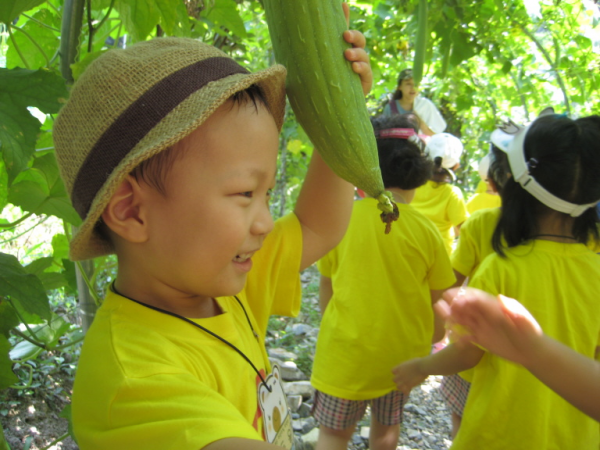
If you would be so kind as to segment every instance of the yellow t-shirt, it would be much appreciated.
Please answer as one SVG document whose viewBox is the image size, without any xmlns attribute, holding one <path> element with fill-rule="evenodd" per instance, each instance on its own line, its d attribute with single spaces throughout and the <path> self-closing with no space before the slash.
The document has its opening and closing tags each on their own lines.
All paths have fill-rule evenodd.
<svg viewBox="0 0 600 450">
<path fill-rule="evenodd" d="M 468 215 L 462 192 L 459 187 L 445 183 L 437 183 L 429 180 L 426 184 L 416 189 L 415 197 L 411 203 L 411 206 L 431 220 L 438 228 L 444 240 L 448 255 L 452 250 L 452 244 L 455 236 L 453 227 L 459 225 L 465 221 Z"/>
<path fill-rule="evenodd" d="M 444 289 L 452 285 L 455 280 L 440 234 L 433 224 L 409 205 L 399 204 L 400 218 L 392 225 L 390 234 L 386 234 L 378 212 L 376 199 L 368 198 L 356 202 L 347 233 L 339 245 L 318 262 L 318 267 L 323 275 L 332 278 L 333 296 L 324 313 L 318 337 L 311 382 L 315 388 L 327 394 L 350 400 L 362 400 L 380 397 L 396 389 L 392 377 L 391 369 L 404 360 L 430 354 L 433 331 L 433 314 L 430 291 Z"/>
<path fill-rule="evenodd" d="M 565 449 L 598 450 L 600 443 L 600 431 L 597 422 L 578 410 L 538 380 L 524 368 L 487 352 L 476 367 L 460 430 L 452 446 L 453 450 L 485 449 L 490 450 L 560 450 Z M 506 250 L 506 259 L 494 254 L 484 260 L 470 284 L 493 294 L 500 293 L 519 300 L 537 320 L 546 334 L 588 357 L 593 358 L 595 349 L 600 343 L 600 265 L 597 255 L 581 244 L 565 244 L 540 240 Z"/>
<path fill-rule="evenodd" d="M 474 274 L 480 264 L 486 257 L 494 252 L 491 241 L 493 233 L 500 217 L 501 210 L 497 208 L 477 211 L 467 219 L 461 227 L 461 231 L 457 243 L 456 247 L 451 256 L 452 268 L 464 276 L 470 277 Z"/>
<path fill-rule="evenodd" d="M 247 361 L 232 348 L 203 331 L 179 319 L 153 310 L 110 292 L 106 298 L 86 336 L 79 363 L 73 391 L 72 408 L 74 431 L 82 450 L 108 450 L 157 449 L 198 450 L 217 440 L 230 437 L 238 437 L 259 440 L 263 438 L 262 421 L 257 401 L 258 376 Z M 248 276 L 246 287 L 238 296 L 259 336 L 254 337 L 243 310 L 233 297 L 217 298 L 224 314 L 209 318 L 192 320 L 232 343 L 242 351 L 263 374 L 271 370 L 263 343 L 269 314 L 296 315 L 299 311 L 301 293 L 299 276 L 302 242 L 300 224 L 293 214 L 276 222 L 274 230 L 266 237 L 263 247 L 253 258 L 254 266 Z"/>
<path fill-rule="evenodd" d="M 486 192 L 481 193 L 477 193 L 467 202 L 466 207 L 469 214 L 473 214 L 474 212 L 482 209 L 491 208 L 497 208 L 501 206 L 501 197 L 498 195 L 490 194 Z"/>
<path fill-rule="evenodd" d="M 477 193 L 481 193 L 486 192 L 486 191 L 488 188 L 486 181 L 482 180 L 480 180 L 476 188 L 475 192 Z"/>
</svg>

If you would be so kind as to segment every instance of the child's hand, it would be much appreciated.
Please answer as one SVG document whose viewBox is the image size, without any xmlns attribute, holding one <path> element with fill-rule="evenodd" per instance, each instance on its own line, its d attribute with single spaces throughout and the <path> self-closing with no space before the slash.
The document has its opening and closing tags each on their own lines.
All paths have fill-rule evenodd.
<svg viewBox="0 0 600 450">
<path fill-rule="evenodd" d="M 458 289 L 451 289 L 444 294 L 445 301 L 452 301 L 450 306 L 442 304 L 436 306 L 436 311 L 447 318 L 450 323 L 459 324 L 468 329 L 468 335 L 460 338 L 473 342 L 502 357 L 521 364 L 525 363 L 537 353 L 543 334 L 539 325 L 530 313 L 516 300 L 500 295 L 496 298 L 482 291 L 468 287 L 460 296 L 456 296 Z"/>
<path fill-rule="evenodd" d="M 346 42 L 352 44 L 353 48 L 345 50 L 344 54 L 347 60 L 351 62 L 353 71 L 359 75 L 365 96 L 370 92 L 373 81 L 373 76 L 368 55 L 364 49 L 366 44 L 366 40 L 364 36 L 361 32 L 354 30 L 346 30 L 343 35 Z M 342 5 L 347 23 L 349 23 L 349 9 L 348 4 L 344 2 Z"/>
<path fill-rule="evenodd" d="M 421 358 L 414 358 L 416 359 L 409 360 L 395 367 L 392 371 L 397 389 L 402 392 L 407 396 L 409 395 L 412 388 L 422 383 L 428 376 L 424 375 L 420 367 Z"/>
</svg>

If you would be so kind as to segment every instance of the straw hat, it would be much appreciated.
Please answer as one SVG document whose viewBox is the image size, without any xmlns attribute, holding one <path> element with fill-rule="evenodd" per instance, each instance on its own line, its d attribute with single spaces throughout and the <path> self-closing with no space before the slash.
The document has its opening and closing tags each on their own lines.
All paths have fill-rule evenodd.
<svg viewBox="0 0 600 450">
<path fill-rule="evenodd" d="M 55 151 L 62 177 L 73 204 L 83 221 L 70 243 L 70 258 L 75 261 L 91 258 L 115 252 L 112 245 L 96 232 L 94 228 L 108 202 L 123 179 L 140 163 L 166 149 L 185 137 L 198 127 L 222 104 L 232 95 L 256 83 L 263 89 L 269 108 L 279 129 L 282 125 L 285 108 L 285 68 L 279 64 L 252 74 L 220 50 L 192 39 L 180 38 L 158 38 L 135 44 L 124 50 L 110 50 L 92 63 L 73 86 L 70 97 L 55 121 L 54 130 Z"/>
</svg>

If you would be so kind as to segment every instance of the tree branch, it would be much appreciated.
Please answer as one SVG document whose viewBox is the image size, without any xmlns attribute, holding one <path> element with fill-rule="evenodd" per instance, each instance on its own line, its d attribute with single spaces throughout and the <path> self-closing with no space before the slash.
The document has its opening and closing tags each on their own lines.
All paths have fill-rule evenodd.
<svg viewBox="0 0 600 450">
<path fill-rule="evenodd" d="M 555 73 L 556 78 L 564 97 L 565 106 L 568 114 L 569 116 L 571 113 L 570 103 L 564 82 L 560 74 L 556 65 L 552 60 L 547 50 L 545 49 L 537 38 L 521 24 L 517 24 L 525 34 L 532 40 L 544 57 L 554 73 Z"/>
</svg>

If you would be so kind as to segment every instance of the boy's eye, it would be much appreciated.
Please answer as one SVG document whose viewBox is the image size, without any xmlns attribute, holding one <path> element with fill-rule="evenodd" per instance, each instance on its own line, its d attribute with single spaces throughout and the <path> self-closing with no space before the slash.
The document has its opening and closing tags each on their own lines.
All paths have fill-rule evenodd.
<svg viewBox="0 0 600 450">
<path fill-rule="evenodd" d="M 246 197 L 248 198 L 252 198 L 253 196 L 253 191 L 244 191 L 246 192 L 242 192 L 241 195 Z"/>
</svg>

